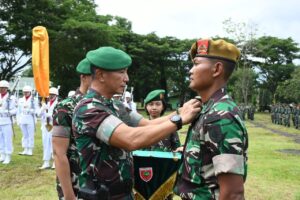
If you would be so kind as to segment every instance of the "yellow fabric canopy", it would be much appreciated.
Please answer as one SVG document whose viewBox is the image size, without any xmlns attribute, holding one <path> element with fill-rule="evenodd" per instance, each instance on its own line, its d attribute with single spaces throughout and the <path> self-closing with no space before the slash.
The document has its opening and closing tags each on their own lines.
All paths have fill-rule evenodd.
<svg viewBox="0 0 300 200">
<path fill-rule="evenodd" d="M 35 84 L 36 89 L 40 96 L 44 98 L 49 96 L 49 43 L 48 34 L 46 28 L 42 26 L 37 26 L 33 28 L 32 33 L 32 62 L 33 72 Z"/>
</svg>

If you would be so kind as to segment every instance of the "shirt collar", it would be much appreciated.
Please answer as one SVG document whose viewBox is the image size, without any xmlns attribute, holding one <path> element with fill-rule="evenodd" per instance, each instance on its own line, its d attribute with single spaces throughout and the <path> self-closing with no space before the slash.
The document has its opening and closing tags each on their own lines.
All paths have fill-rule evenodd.
<svg viewBox="0 0 300 200">
<path fill-rule="evenodd" d="M 111 99 L 107 99 L 107 98 L 103 96 L 95 90 L 91 88 L 90 87 L 87 93 L 88 96 L 94 98 L 98 99 L 100 100 L 102 104 L 107 105 L 111 105 L 113 104 L 113 100 Z"/>
<path fill-rule="evenodd" d="M 204 113 L 208 111 L 212 106 L 213 104 L 219 100 L 228 93 L 227 92 L 227 91 L 225 87 L 223 87 L 219 89 L 214 93 L 213 94 L 209 99 L 208 101 L 203 104 L 203 108 L 202 110 L 203 112 L 201 113 Z"/>
</svg>

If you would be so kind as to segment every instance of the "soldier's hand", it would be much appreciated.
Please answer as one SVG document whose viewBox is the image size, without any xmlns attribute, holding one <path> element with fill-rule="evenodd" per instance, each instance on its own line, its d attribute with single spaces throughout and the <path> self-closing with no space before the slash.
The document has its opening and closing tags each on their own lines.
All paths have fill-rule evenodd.
<svg viewBox="0 0 300 200">
<path fill-rule="evenodd" d="M 180 115 L 182 119 L 182 123 L 185 124 L 187 124 L 191 122 L 201 110 L 202 109 L 202 105 L 201 101 L 200 101 L 196 99 L 191 99 L 183 105 L 183 106 L 180 110 Z"/>
</svg>

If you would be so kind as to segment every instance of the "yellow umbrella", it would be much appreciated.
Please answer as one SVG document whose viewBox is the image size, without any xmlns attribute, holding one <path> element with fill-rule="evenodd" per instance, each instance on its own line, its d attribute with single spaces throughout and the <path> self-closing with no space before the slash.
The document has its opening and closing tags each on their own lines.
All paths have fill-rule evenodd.
<svg viewBox="0 0 300 200">
<path fill-rule="evenodd" d="M 32 63 L 35 86 L 38 93 L 43 99 L 49 96 L 49 43 L 48 34 L 46 28 L 42 26 L 37 26 L 33 28 L 32 33 Z"/>
</svg>

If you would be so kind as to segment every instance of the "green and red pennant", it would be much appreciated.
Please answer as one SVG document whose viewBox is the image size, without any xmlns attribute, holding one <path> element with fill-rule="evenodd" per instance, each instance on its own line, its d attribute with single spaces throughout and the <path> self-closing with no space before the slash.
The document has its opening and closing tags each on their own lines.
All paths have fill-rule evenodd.
<svg viewBox="0 0 300 200">
<path fill-rule="evenodd" d="M 134 188 L 136 193 L 134 198 L 137 200 L 151 200 L 164 199 L 169 196 L 172 192 L 176 178 L 177 171 L 181 163 L 181 154 L 177 153 L 168 152 L 146 151 L 133 151 L 134 165 L 135 184 Z"/>
</svg>

